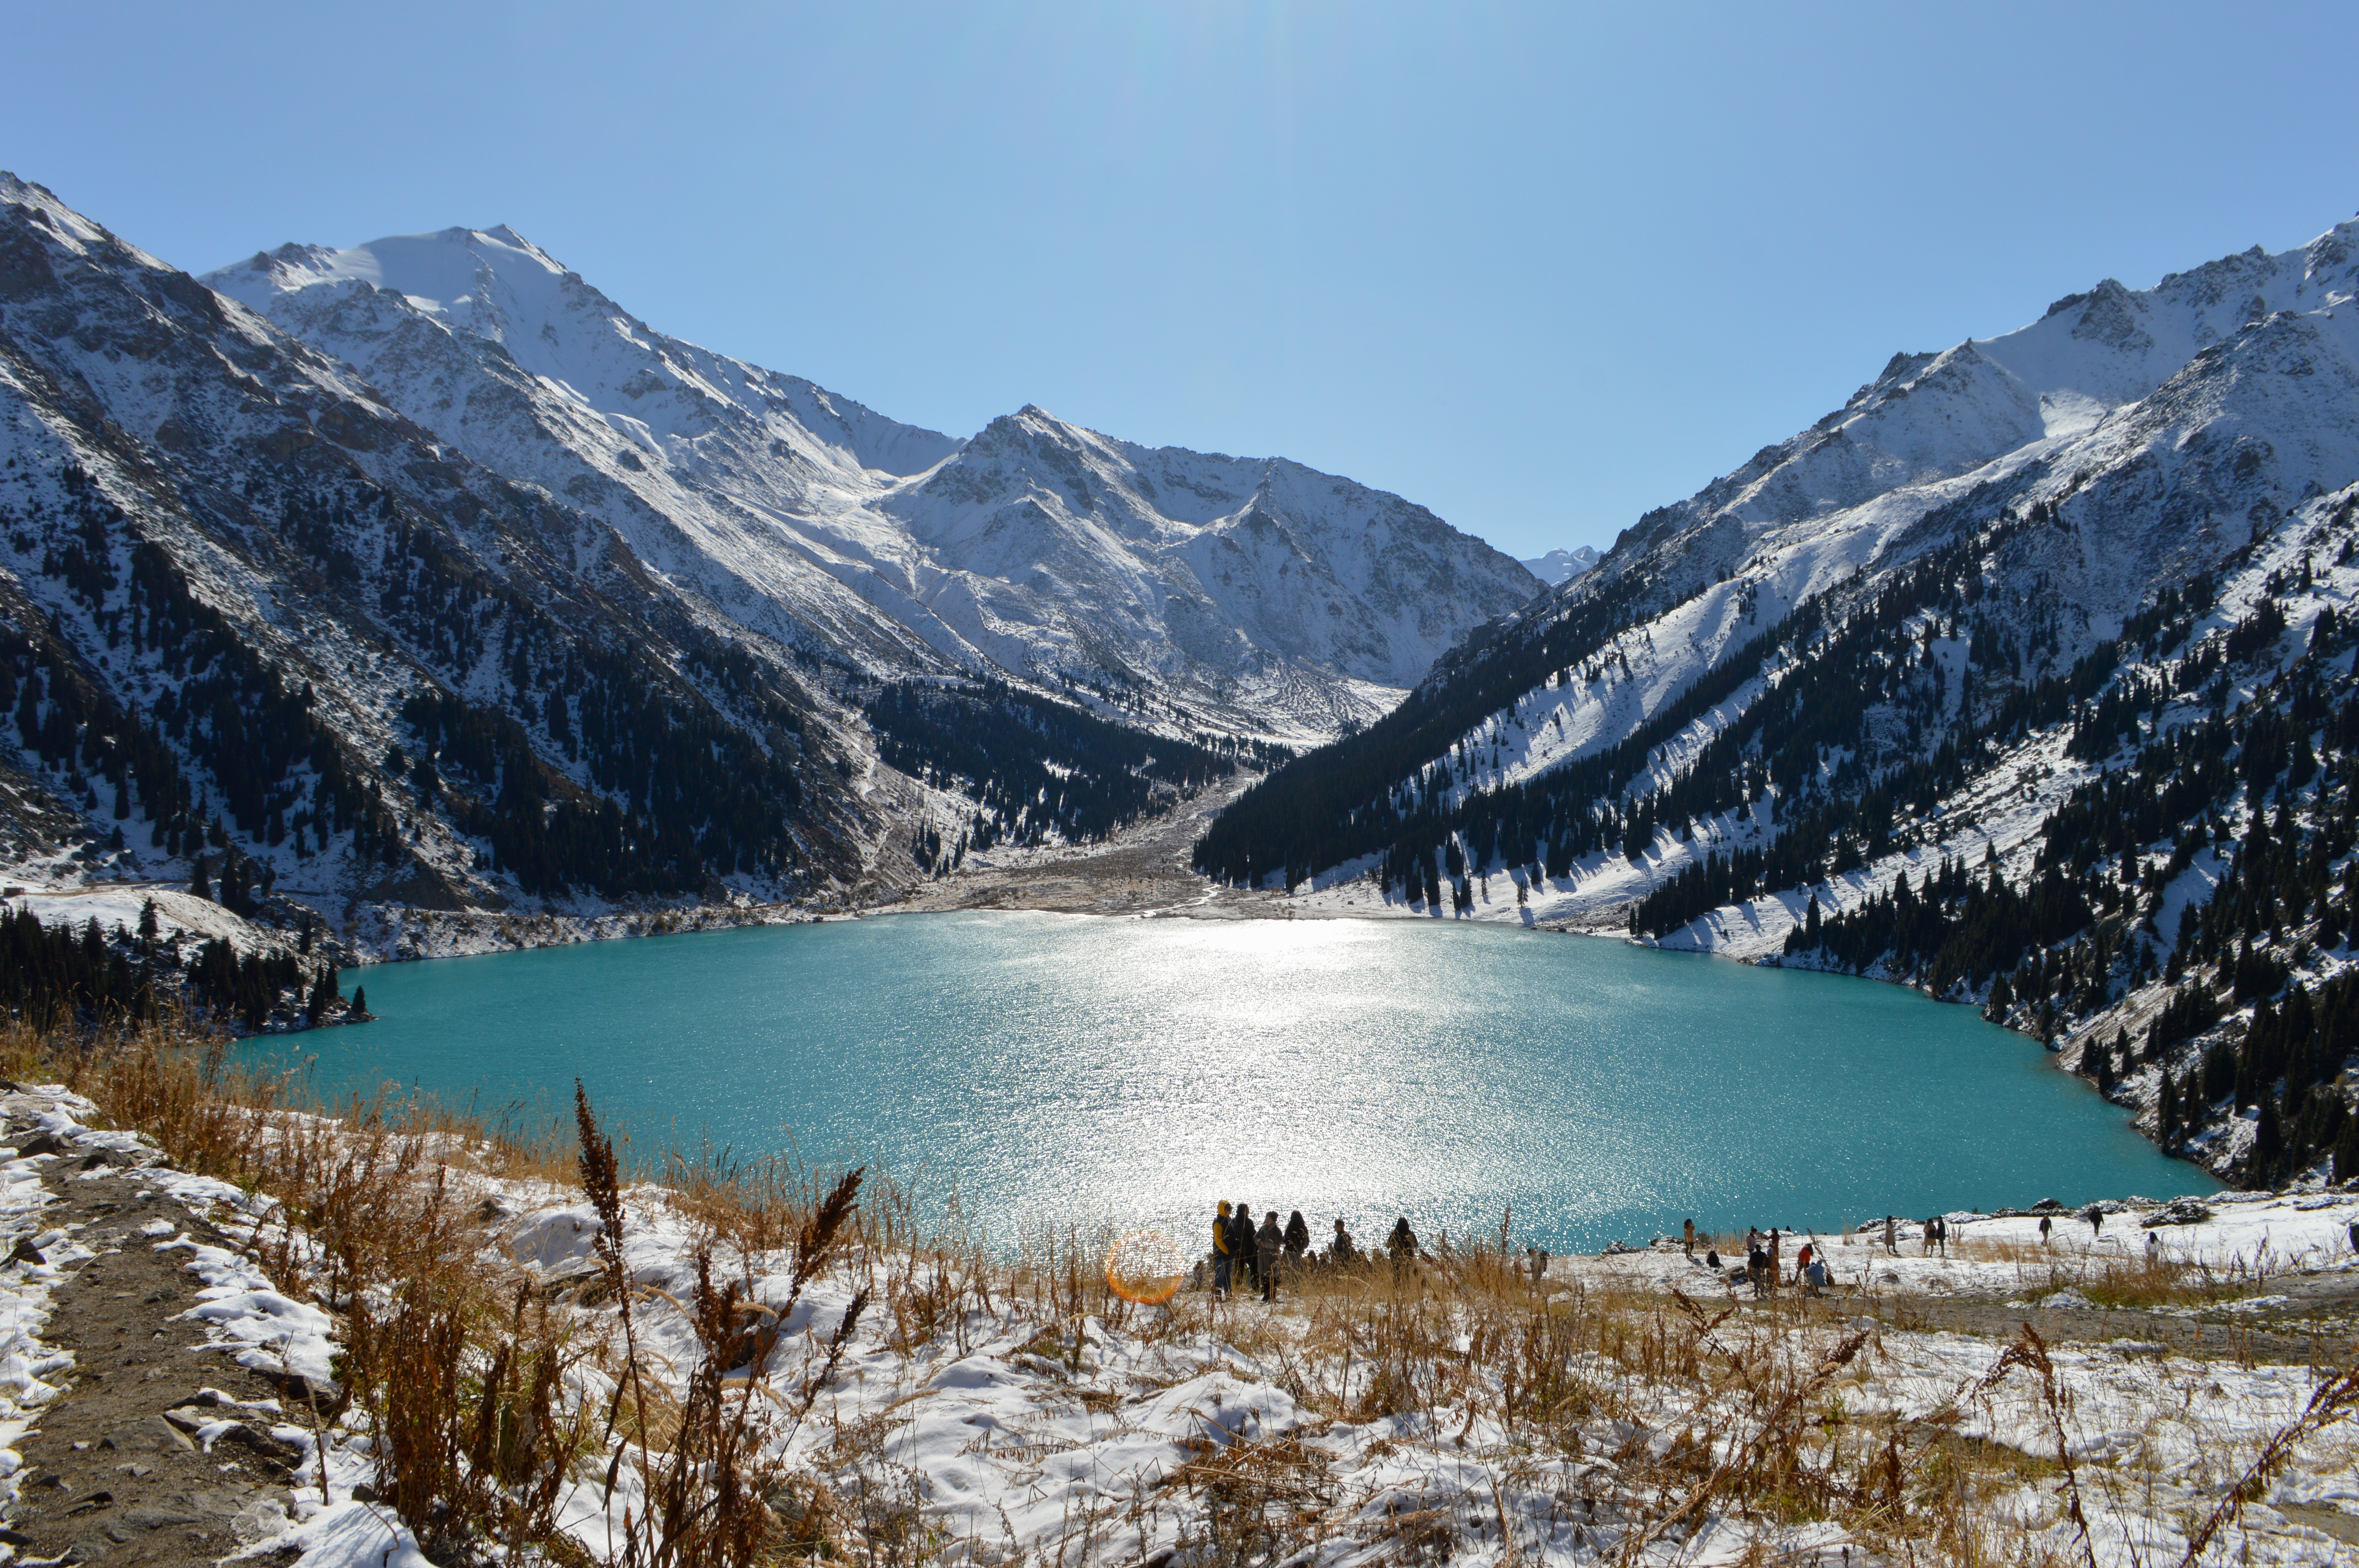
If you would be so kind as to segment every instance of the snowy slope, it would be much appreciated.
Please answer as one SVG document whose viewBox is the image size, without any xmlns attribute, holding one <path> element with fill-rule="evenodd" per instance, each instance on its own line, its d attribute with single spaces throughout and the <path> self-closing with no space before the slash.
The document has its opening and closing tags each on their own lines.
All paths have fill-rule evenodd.
<svg viewBox="0 0 2359 1568">
<path fill-rule="evenodd" d="M 0 634 L 9 641 L 8 689 L 22 692 L 15 734 L 34 787 L 88 822 L 92 841 L 119 832 L 114 871 L 185 882 L 197 854 L 237 854 L 339 923 L 359 904 L 592 909 L 622 892 L 783 894 L 859 880 L 895 818 L 893 782 L 870 782 L 864 728 L 801 679 L 791 659 L 651 576 L 597 518 L 480 468 L 386 405 L 363 377 L 75 213 L 44 189 L 0 174 Z M 597 888 L 547 856 L 582 865 L 662 855 L 687 871 Z M 697 738 L 658 790 L 629 755 L 657 733 Z M 419 729 L 419 703 L 438 704 L 465 740 L 431 770 L 435 742 Z"/>
<path fill-rule="evenodd" d="M 2014 524 L 1986 567 L 1989 593 L 2060 622 L 2039 667 L 2061 670 L 2161 585 L 2183 580 L 2264 535 L 2291 529 L 2306 503 L 2359 481 L 2359 222 L 2348 222 L 2294 253 L 2232 256 L 2136 294 L 2112 283 L 2060 303 L 2031 327 L 1934 355 L 1901 355 L 1843 407 L 1681 503 L 1648 514 L 1595 568 L 1482 632 L 1440 666 L 1423 692 L 1439 708 L 1483 677 L 1550 650 L 1519 694 L 1432 750 L 1453 759 L 1456 800 L 1530 781 L 1628 737 L 1741 645 L 1816 595 L 1862 601 L 1897 568 L 2001 520 Z M 1767 687 L 1755 679 L 1659 751 L 1647 779 L 1658 783 Z M 1563 654 L 1549 633 L 1576 622 L 1603 629 Z M 1651 877 L 1581 907 L 1594 914 L 1644 891 Z M 1372 792 L 1406 781 L 1369 778 Z"/>
<path fill-rule="evenodd" d="M 1158 698 L 1169 716 L 1195 726 L 1315 739 L 1378 715 L 1472 624 L 1525 602 L 1541 585 L 1516 564 L 1401 499 L 1286 462 L 1137 449 L 1024 408 L 965 443 L 896 422 L 803 382 L 658 333 L 509 229 L 393 237 L 343 251 L 289 244 L 204 279 L 355 369 L 395 406 L 491 470 L 541 485 L 607 521 L 648 565 L 752 630 L 847 656 L 876 675 L 987 671 L 1060 688 L 1072 683 Z"/>
<path fill-rule="evenodd" d="M 2112 632 L 2154 587 L 2201 570 L 2309 499 L 2359 478 L 2359 226 L 2354 220 L 2296 252 L 2232 256 L 2135 294 L 2110 281 L 2015 332 L 1934 355 L 1901 355 L 1842 408 L 1678 505 L 1648 514 L 1596 568 L 1504 622 L 1484 651 L 1534 637 L 1590 596 L 1621 587 L 1635 606 L 1619 628 L 1582 654 L 1587 678 L 1565 687 L 1536 687 L 1499 719 L 1523 735 L 1502 745 L 1496 780 L 1514 781 L 1610 743 L 1666 706 L 1735 646 L 1810 597 L 1857 579 L 1860 586 L 1975 524 L 2055 505 L 2060 521 L 2016 535 L 1996 586 L 2038 597 L 2061 612 L 2072 641 L 2055 663 Z"/>
</svg>

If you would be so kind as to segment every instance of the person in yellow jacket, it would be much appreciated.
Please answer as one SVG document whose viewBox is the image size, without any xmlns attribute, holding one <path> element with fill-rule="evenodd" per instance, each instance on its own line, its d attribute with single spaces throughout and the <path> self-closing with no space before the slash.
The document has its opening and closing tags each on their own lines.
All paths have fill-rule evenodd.
<svg viewBox="0 0 2359 1568">
<path fill-rule="evenodd" d="M 1231 1203 L 1221 1199 L 1212 1229 L 1213 1249 L 1212 1288 L 1216 1296 L 1225 1295 L 1230 1289 L 1233 1267 L 1233 1257 L 1230 1242 L 1230 1221 Z"/>
</svg>

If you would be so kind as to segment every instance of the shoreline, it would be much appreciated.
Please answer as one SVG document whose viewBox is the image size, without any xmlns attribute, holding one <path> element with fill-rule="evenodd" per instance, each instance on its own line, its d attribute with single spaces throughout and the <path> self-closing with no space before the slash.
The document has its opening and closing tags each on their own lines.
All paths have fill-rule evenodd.
<svg viewBox="0 0 2359 1568">
<path fill-rule="evenodd" d="M 1622 920 L 1577 918 L 1546 921 L 1525 910 L 1524 918 L 1446 915 L 1362 893 L 1371 891 L 1347 879 L 1291 892 L 1217 885 L 1188 865 L 1193 842 L 1207 822 L 1254 779 L 1202 794 L 1096 845 L 993 851 L 951 874 L 863 902 L 756 903 L 747 899 L 597 913 L 527 914 L 484 910 L 440 911 L 397 905 L 373 905 L 342 929 L 334 944 L 339 963 L 357 972 L 380 964 L 527 951 L 598 942 L 774 925 L 828 923 L 902 914 L 988 911 L 1086 914 L 1113 919 L 1412 921 L 1613 939 L 1658 952 L 1726 958 L 1749 967 L 1825 973 L 1900 986 L 1938 1001 L 1973 1006 L 1973 998 L 1935 997 L 1902 977 L 1875 973 L 1857 975 L 1784 961 L 1781 951 L 1734 951 L 1719 944 L 1670 944 L 1632 935 Z M 2176 1148 L 2165 1148 L 2141 1125 L 2147 1107 L 2105 1095 L 2082 1079 L 2082 1086 L 2125 1114 L 2130 1127 L 2166 1155 L 2234 1185 L 2237 1146 L 2234 1119 Z M 175 906 L 197 904 L 191 895 L 163 883 L 92 884 L 79 891 L 42 890 L 45 903 L 116 892 L 129 902 L 152 892 Z M 180 922 L 245 924 L 219 906 L 204 905 Z M 2041 1045 L 2061 1072 L 2071 1054 L 2024 1030 L 2008 1030 Z M 270 927 L 253 927 L 255 937 L 284 942 Z"/>
</svg>

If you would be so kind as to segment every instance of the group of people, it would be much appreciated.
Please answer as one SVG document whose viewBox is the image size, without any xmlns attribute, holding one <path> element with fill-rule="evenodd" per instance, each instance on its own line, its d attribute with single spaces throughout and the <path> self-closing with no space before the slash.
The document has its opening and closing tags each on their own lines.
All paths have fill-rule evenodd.
<svg viewBox="0 0 2359 1568">
<path fill-rule="evenodd" d="M 1756 1299 L 1775 1298 L 1785 1281 L 1783 1255 L 1786 1238 L 1779 1227 L 1772 1227 L 1766 1235 L 1756 1227 L 1747 1227 L 1745 1276 Z M 1832 1281 L 1832 1271 L 1816 1242 L 1805 1241 L 1797 1251 L 1792 1282 L 1807 1296 L 1821 1296 Z M 1716 1269 L 1719 1265 L 1717 1252 L 1709 1252 L 1706 1264 Z M 1693 1233 L 1690 1220 L 1688 1236 L 1691 1255 Z"/>
<path fill-rule="evenodd" d="M 1924 1256 L 1934 1256 L 1938 1248 L 1940 1256 L 1946 1257 L 1948 1225 L 1945 1217 L 1936 1215 L 1921 1221 L 1921 1234 Z M 1888 1214 L 1883 1219 L 1883 1243 L 1887 1254 L 1897 1256 L 1899 1242 L 1898 1227 L 1904 1222 Z"/>
<path fill-rule="evenodd" d="M 1312 1251 L 1309 1227 L 1300 1210 L 1293 1211 L 1281 1227 L 1276 1209 L 1267 1210 L 1256 1227 L 1250 1205 L 1220 1200 L 1212 1226 L 1211 1287 L 1216 1296 L 1226 1296 L 1234 1289 L 1257 1291 L 1265 1302 L 1275 1302 L 1282 1274 L 1314 1263 L 1347 1267 L 1365 1260 L 1342 1217 L 1336 1218 L 1330 1246 L 1323 1255 Z M 1397 1268 L 1417 1254 L 1418 1242 L 1406 1217 L 1399 1217 L 1386 1242 L 1386 1251 Z"/>
</svg>

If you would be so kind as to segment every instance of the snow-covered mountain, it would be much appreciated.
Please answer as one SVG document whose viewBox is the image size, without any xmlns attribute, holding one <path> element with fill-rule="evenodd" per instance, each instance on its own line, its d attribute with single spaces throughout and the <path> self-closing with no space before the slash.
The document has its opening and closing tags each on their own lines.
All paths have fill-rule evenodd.
<svg viewBox="0 0 2359 1568">
<path fill-rule="evenodd" d="M 16 720 L 0 749 L 0 863 L 12 881 L 68 903 L 120 878 L 218 887 L 230 909 L 310 931 L 322 915 L 361 948 L 384 953 L 564 939 L 551 921 L 650 921 L 648 904 L 867 901 L 955 869 L 969 852 L 1097 838 L 1273 754 L 1272 738 L 1331 735 L 1379 714 L 1468 627 L 1538 590 L 1520 567 L 1402 500 L 1289 463 L 1135 448 L 1023 409 L 966 442 L 889 420 L 842 397 L 657 334 L 508 231 L 450 232 L 342 252 L 288 248 L 202 286 L 15 177 L 0 175 L 0 697 Z"/>
<path fill-rule="evenodd" d="M 35 866 L 42 843 L 16 844 L 11 874 L 55 882 L 98 871 L 194 879 L 200 860 L 343 921 L 368 906 L 592 909 L 636 896 L 702 899 L 815 892 L 863 881 L 917 789 L 896 774 L 877 774 L 866 725 L 781 654 L 665 585 L 597 517 L 476 465 L 387 406 L 360 375 L 78 215 L 44 189 L 0 174 L 0 687 L 14 705 L 20 784 L 7 816 L 53 801 L 91 835 L 72 859 Z"/>
<path fill-rule="evenodd" d="M 1593 546 L 1583 546 L 1571 550 L 1558 549 L 1548 552 L 1540 557 L 1526 559 L 1521 563 L 1539 579 L 1553 588 L 1593 568 L 1603 557 Z"/>
<path fill-rule="evenodd" d="M 1687 500 L 1641 517 L 1595 568 L 1473 634 L 1386 720 L 1284 768 L 1226 812 L 1198 847 L 1199 864 L 1225 879 L 1311 885 L 1324 898 L 1457 915 L 1626 927 L 1667 944 L 1880 973 L 1990 1003 L 1994 1015 L 2058 1040 L 2166 1139 L 2200 1138 L 2208 1162 L 2256 1180 L 2289 1174 L 2359 1124 L 2299 1075 L 2278 1080 L 2259 1123 L 2231 1113 L 2284 1065 L 2261 1011 L 2288 966 L 2303 996 L 2341 974 L 2351 913 L 2327 897 L 2335 876 L 2357 905 L 2359 683 L 2351 671 L 2359 569 L 2359 221 L 2279 255 L 2251 250 L 2133 292 L 2110 279 L 2007 335 L 1894 359 L 1841 407 Z M 2210 1103 L 2163 1113 L 2166 1075 L 2184 1096 L 2193 1054 Z M 2114 1034 L 2150 1029 L 2175 998 L 2180 1010 L 2127 1067 Z"/>
<path fill-rule="evenodd" d="M 358 371 L 391 405 L 491 470 L 542 486 L 612 525 L 647 566 L 745 626 L 782 642 L 848 658 L 872 676 L 987 672 L 1059 690 L 1078 686 L 1111 693 L 1132 710 L 1190 728 L 1315 740 L 1375 718 L 1472 624 L 1526 602 L 1542 586 L 1516 563 L 1408 502 L 1280 460 L 1248 460 L 1125 444 L 1026 406 L 964 442 L 894 421 L 814 385 L 658 333 L 510 229 L 399 236 L 345 250 L 288 244 L 202 280 Z"/>
</svg>

